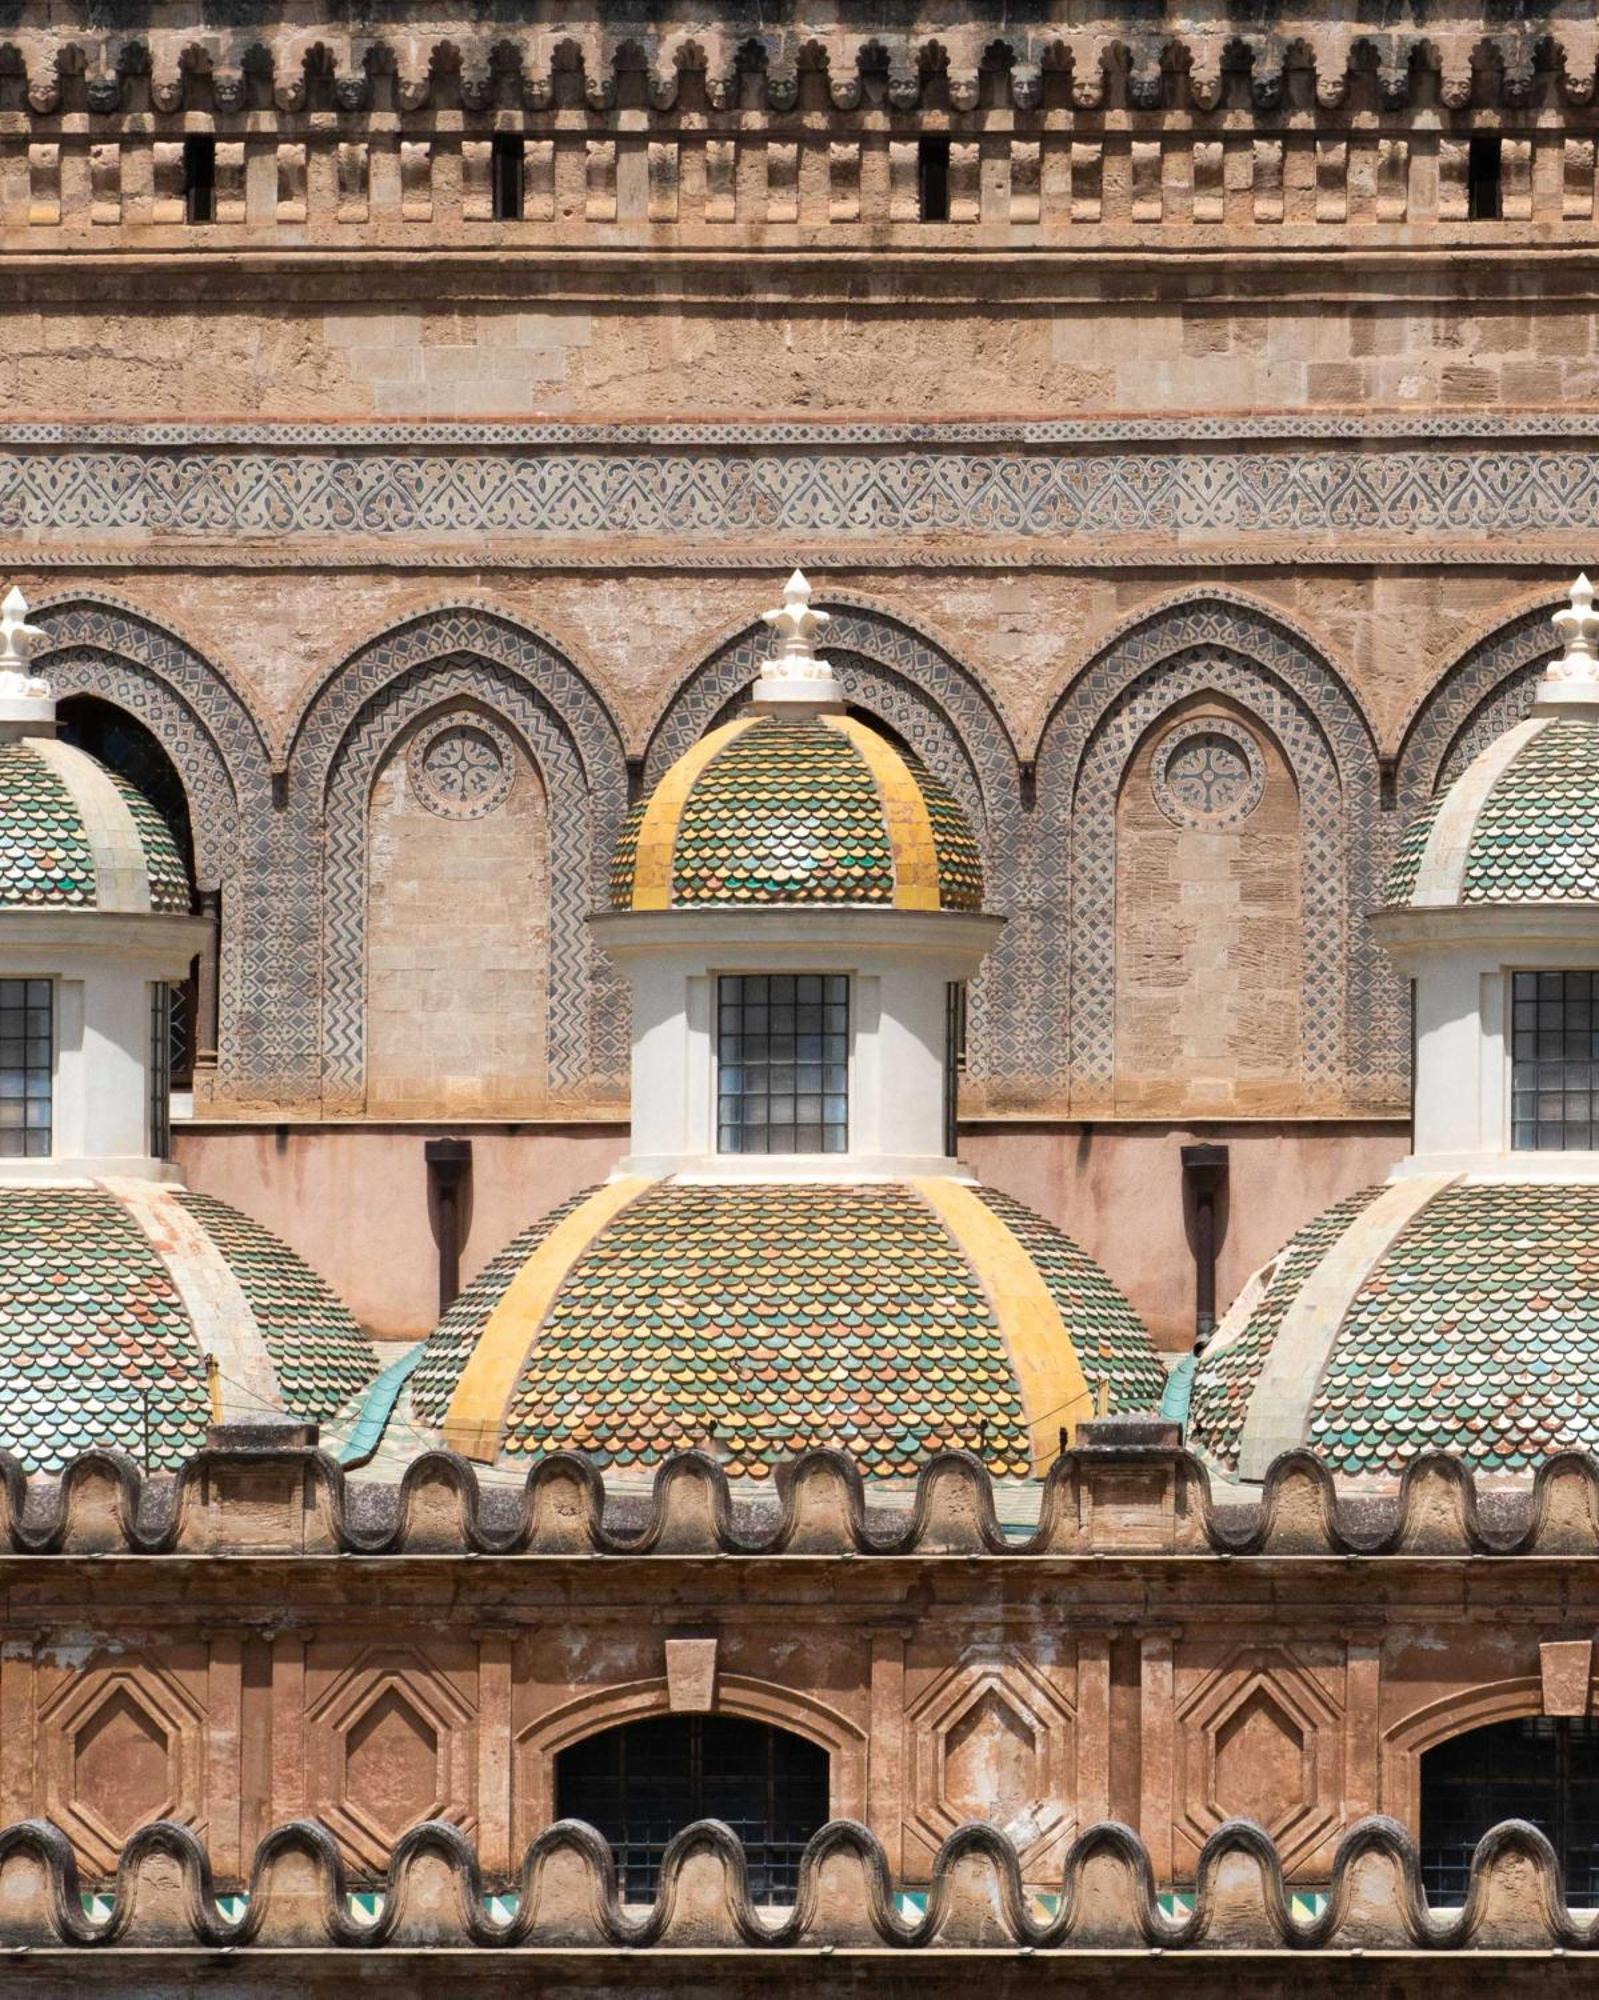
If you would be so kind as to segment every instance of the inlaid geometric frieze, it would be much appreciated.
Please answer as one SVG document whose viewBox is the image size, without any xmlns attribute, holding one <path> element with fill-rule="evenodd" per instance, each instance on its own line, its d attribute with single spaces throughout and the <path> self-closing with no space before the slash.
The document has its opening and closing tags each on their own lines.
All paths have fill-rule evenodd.
<svg viewBox="0 0 1599 2000">
<path fill-rule="evenodd" d="M 1582 542 L 1599 510 L 1599 461 L 1584 440 L 1518 437 L 1512 454 L 1492 440 L 1492 420 L 1461 423 L 1439 440 L 1383 436 L 1358 416 L 1293 422 L 1187 424 L 1177 436 L 1156 418 L 1092 424 L 928 426 L 912 441 L 901 426 L 722 425 L 676 435 L 664 428 L 524 426 L 256 427 L 148 427 L 189 434 L 180 452 L 139 434 L 117 448 L 57 436 L 46 449 L 27 447 L 14 426 L 0 445 L 0 523 L 27 544 L 140 548 L 154 536 L 257 543 L 270 536 L 274 561 L 317 561 L 355 536 L 403 552 L 408 541 L 427 545 L 434 562 L 477 553 L 485 538 L 534 546 L 588 537 L 610 549 L 635 537 L 658 564 L 660 546 L 781 543 L 789 558 L 815 544 L 861 551 L 887 542 L 919 553 L 938 536 L 1009 545 L 1070 541 L 1089 564 L 1144 561 L 1164 542 L 1191 562 L 1286 548 L 1345 559 L 1353 537 L 1387 561 L 1476 556 L 1495 539 Z M 407 430 L 439 439 L 413 444 Z"/>
<path fill-rule="evenodd" d="M 110 1868 L 124 1840 L 138 1827 L 163 1818 L 198 1827 L 204 1810 L 203 1713 L 175 1677 L 148 1661 L 137 1667 L 102 1668 L 71 1674 L 39 1712 L 47 1815 L 65 1830 L 92 1868 Z"/>
<path fill-rule="evenodd" d="M 494 736 L 520 738 L 547 791 L 550 829 L 550 940 L 548 1062 L 552 1089 L 577 1093 L 592 1080 L 614 1089 L 626 1071 L 625 1006 L 616 976 L 589 941 L 586 916 L 603 898 L 605 872 L 625 801 L 625 765 L 617 732 L 607 710 L 582 677 L 536 632 L 473 605 L 429 613 L 362 647 L 312 696 L 296 731 L 290 763 L 291 817 L 323 855 L 320 925 L 309 915 L 295 922 L 295 937 L 312 943 L 320 975 L 320 1033 L 321 1095 L 325 1107 L 359 1107 L 365 1095 L 366 836 L 372 785 L 391 746 L 416 720 L 438 709 L 442 731 L 465 701 L 488 712 L 472 724 L 480 760 L 498 749 Z"/>
<path fill-rule="evenodd" d="M 1044 1011 L 1033 1032 L 1039 1045 L 1056 1052 L 1049 1072 L 1069 1075 L 1074 1103 L 1108 1104 L 1115 1077 L 1115 989 L 1116 803 L 1129 762 L 1149 731 L 1169 708 L 1207 693 L 1222 695 L 1252 715 L 1283 750 L 1299 792 L 1303 837 L 1302 1080 L 1312 1096 L 1386 1104 L 1400 1092 L 1403 1058 L 1397 987 L 1366 926 L 1391 833 L 1380 815 L 1376 748 L 1366 720 L 1333 668 L 1297 632 L 1249 603 L 1217 594 L 1147 616 L 1100 653 L 1068 691 L 1045 729 L 1039 756 L 1039 814 L 1027 904 L 1040 912 L 1041 974 L 1027 989 L 1027 1004 Z"/>
<path fill-rule="evenodd" d="M 315 1808 L 359 1866 L 381 1869 L 399 1835 L 422 1820 L 441 1819 L 468 1829 L 475 1825 L 475 1710 L 449 1676 L 410 1650 L 372 1648 L 340 1674 L 307 1711 L 307 1753 Z"/>
<path fill-rule="evenodd" d="M 1313 1672 L 1284 1647 L 1241 1647 L 1202 1678 L 1177 1708 L 1179 1823 L 1198 1847 L 1228 1818 L 1251 1818 L 1264 1826 L 1289 1861 L 1304 1857 L 1335 1832 L 1341 1816 L 1342 1708 Z"/>
<path fill-rule="evenodd" d="M 955 1827 L 971 1819 L 988 1820 L 1016 1843 L 1024 1870 L 1038 1865 L 1075 1826 L 1073 1706 L 1061 1689 L 1018 1648 L 973 1650 L 936 1678 L 906 1710 L 910 1762 L 907 1821 L 934 1851 Z"/>
</svg>

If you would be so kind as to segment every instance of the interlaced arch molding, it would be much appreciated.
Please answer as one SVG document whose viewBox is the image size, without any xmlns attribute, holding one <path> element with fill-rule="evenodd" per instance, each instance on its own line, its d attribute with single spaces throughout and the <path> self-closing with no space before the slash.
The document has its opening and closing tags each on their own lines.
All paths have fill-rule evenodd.
<svg viewBox="0 0 1599 2000">
<path fill-rule="evenodd" d="M 1025 927 L 1017 922 L 1026 830 L 1018 756 L 997 710 L 972 673 L 922 635 L 876 609 L 829 598 L 822 603 L 832 616 L 822 649 L 834 666 L 849 704 L 891 728 L 949 787 L 971 818 L 983 854 L 987 904 L 1012 918 L 970 994 L 967 1074 L 976 1084 L 1032 1075 L 1036 1067 L 1025 1040 L 1016 965 Z M 717 648 L 678 688 L 651 740 L 645 762 L 645 783 L 650 786 L 750 689 L 771 649 L 771 635 L 756 623 Z"/>
<path fill-rule="evenodd" d="M 291 815 L 321 834 L 321 897 L 315 949 L 321 971 L 321 1100 L 332 1109 L 364 1102 L 368 816 L 372 786 L 392 744 L 420 717 L 467 701 L 480 707 L 518 738 L 541 776 L 549 804 L 550 939 L 547 1048 L 551 1091 L 571 1096 L 594 1084 L 607 1091 L 621 1087 L 627 1071 L 628 1036 L 624 993 L 614 971 L 592 945 L 585 918 L 601 897 L 626 795 L 625 761 L 612 718 L 586 680 L 538 633 L 473 606 L 428 613 L 364 645 L 317 691 L 296 732 L 290 766 Z"/>
<path fill-rule="evenodd" d="M 1039 914 L 1038 962 L 1026 995 L 1042 1016 L 1034 1032 L 1076 1101 L 1098 1108 L 1110 1103 L 1115 1073 L 1115 989 L 1116 807 L 1126 768 L 1150 729 L 1174 706 L 1213 692 L 1253 715 L 1284 752 L 1300 795 L 1303 863 L 1302 1075 L 1309 1095 L 1380 1107 L 1402 1100 L 1405 1052 L 1399 989 L 1364 920 L 1376 899 L 1394 830 L 1380 808 L 1378 759 L 1367 722 L 1336 670 L 1299 634 L 1249 603 L 1214 597 L 1156 612 L 1111 641 L 1070 688 L 1044 730 L 1039 761 L 1036 868 L 1027 899 Z"/>
<path fill-rule="evenodd" d="M 222 891 L 219 955 L 217 1086 L 220 1096 L 258 1096 L 271 1091 L 274 1072 L 270 1041 L 278 997 L 273 976 L 271 881 L 272 814 L 269 757 L 260 724 L 216 666 L 170 631 L 116 600 L 78 594 L 39 605 L 29 614 L 50 640 L 35 659 L 60 699 L 92 695 L 121 709 L 148 728 L 172 762 L 186 793 L 199 885 Z"/>
<path fill-rule="evenodd" d="M 1538 682 L 1553 650 L 1548 608 L 1539 606 L 1515 618 L 1471 647 L 1448 669 L 1421 704 L 1406 733 L 1399 757 L 1396 786 L 1399 805 L 1405 819 L 1423 808 L 1439 789 L 1453 780 L 1489 742 L 1529 714 Z"/>
</svg>

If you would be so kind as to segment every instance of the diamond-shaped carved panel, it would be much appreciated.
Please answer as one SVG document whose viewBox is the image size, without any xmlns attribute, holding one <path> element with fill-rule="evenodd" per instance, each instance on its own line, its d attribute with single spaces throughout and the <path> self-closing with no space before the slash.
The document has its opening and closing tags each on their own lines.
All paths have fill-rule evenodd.
<svg viewBox="0 0 1599 2000">
<path fill-rule="evenodd" d="M 138 1828 L 162 1817 L 197 1826 L 203 1810 L 203 1713 L 175 1677 L 152 1665 L 91 1671 L 68 1679 L 41 1711 L 48 1815 L 64 1828 L 92 1870 L 110 1870 L 125 1839 Z"/>
<path fill-rule="evenodd" d="M 982 1818 L 1002 1830 L 1016 1843 L 1024 1870 L 1036 1870 L 1068 1837 L 1075 1823 L 1075 1710 L 1060 1688 L 1016 1648 L 969 1654 L 930 1684 L 908 1710 L 911 1755 L 909 1825 L 935 1848 L 958 1824 Z"/>
<path fill-rule="evenodd" d="M 1243 1817 L 1259 1822 L 1277 1843 L 1288 1867 L 1309 1855 L 1335 1829 L 1340 1811 L 1343 1707 L 1305 1664 L 1285 1648 L 1239 1648 L 1201 1679 L 1178 1706 L 1180 1824 L 1197 1846 L 1228 1818 Z"/>
<path fill-rule="evenodd" d="M 315 1808 L 358 1868 L 381 1870 L 396 1840 L 411 1826 L 430 1818 L 446 1819 L 469 1831 L 475 1826 L 475 1710 L 452 1678 L 420 1655 L 405 1649 L 370 1649 L 339 1674 L 307 1711 L 308 1765 Z"/>
</svg>

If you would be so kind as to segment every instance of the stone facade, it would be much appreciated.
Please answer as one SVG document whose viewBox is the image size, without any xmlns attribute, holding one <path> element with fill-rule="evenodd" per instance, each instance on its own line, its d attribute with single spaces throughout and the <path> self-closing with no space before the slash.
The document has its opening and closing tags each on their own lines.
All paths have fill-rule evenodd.
<svg viewBox="0 0 1599 2000">
<path fill-rule="evenodd" d="M 5 1942 L 161 1948 L 494 1945 L 624 1952 L 636 1946 L 927 1949 L 931 1978 L 945 1951 L 1272 1951 L 1388 1954 L 1439 1951 L 1434 1977 L 1467 1978 L 1453 1954 L 1551 1949 L 1587 1935 L 1556 1898 L 1540 1836 L 1512 1829 L 1485 1844 L 1464 1909 L 1428 1912 L 1413 1879 L 1420 1755 L 1464 1726 L 1585 1709 L 1593 1672 L 1587 1561 L 1599 1547 L 1599 1490 L 1591 1460 L 1553 1460 L 1519 1498 L 1479 1493 L 1455 1459 L 1418 1459 L 1389 1500 L 1341 1500 L 1308 1454 L 1282 1461 L 1253 1505 L 1218 1505 L 1171 1427 L 1090 1426 L 1044 1485 L 1036 1529 L 1005 1534 L 984 1469 L 962 1453 L 930 1460 L 900 1514 L 867 1511 L 855 1470 L 829 1452 L 797 1461 L 772 1502 L 735 1501 L 709 1458 L 669 1461 L 647 1502 L 610 1496 L 580 1460 L 549 1458 L 518 1489 L 481 1490 L 460 1460 L 416 1461 L 399 1487 L 352 1487 L 308 1445 L 223 1429 L 175 1479 L 143 1488 L 127 1463 L 91 1455 L 32 1492 L 13 1474 L 2 1487 L 9 1638 L 3 1660 L 0 1873 Z M 679 1846 L 654 1911 L 622 1911 L 589 1834 L 551 1826 L 553 1759 L 562 1747 L 616 1720 L 708 1711 L 778 1722 L 828 1750 L 830 1813 L 795 1914 L 749 1910 L 726 1831 L 703 1829 Z M 381 1928 L 341 1895 L 385 1887 Z M 925 1910 L 892 1902 L 888 1887 L 933 1890 Z"/>
<path fill-rule="evenodd" d="M 683 22 L 490 27 L 409 5 L 371 34 L 332 14 L 301 29 L 207 13 L 126 33 L 24 6 L 0 52 L 0 245 L 14 286 L 0 371 L 0 556 L 39 607 L 54 682 L 124 707 L 156 733 L 188 793 L 199 887 L 221 894 L 218 1022 L 181 1152 L 202 1186 L 241 1188 L 385 1335 L 421 1334 L 435 1307 L 424 1137 L 477 1120 L 465 1274 L 594 1159 L 619 1152 L 626 1047 L 620 988 L 583 933 L 627 799 L 742 695 L 765 644 L 750 608 L 796 560 L 816 576 L 849 699 L 916 749 L 973 815 L 1005 937 L 973 995 L 964 1109 L 973 1164 L 1050 1205 L 1176 1349 L 1193 1331 L 1178 1146 L 1186 1134 L 1228 1142 L 1235 1166 L 1219 1275 L 1224 1298 L 1293 1228 L 1399 1155 L 1407 1100 L 1405 1009 L 1363 923 L 1405 820 L 1528 697 L 1557 589 L 1590 551 L 1599 315 L 1583 257 L 1595 234 L 1595 34 L 1569 9 L 1532 29 L 1477 17 L 1368 30 L 1307 13 L 1223 33 L 1205 19 L 915 20 L 869 33 L 825 6 L 774 29 L 736 10 Z M 1200 713 L 1223 717 L 1270 780 L 1258 809 L 1231 828 L 1179 829 L 1160 811 L 1154 763 L 1166 730 Z M 474 818 L 404 821 L 411 743 L 465 712 L 518 781 Z M 341 1157 L 402 1217 L 409 1254 L 379 1259 L 306 1195 Z M 404 1049 L 387 981 L 428 982 L 431 1039 Z M 1126 1256 L 1115 1212 L 1132 1189 L 1161 1254 Z M 1250 1178 L 1268 1120 L 1304 1168 Z M 406 910 L 371 887 L 392 856 L 407 866 Z M 513 1035 L 500 1000 L 527 994 Z"/>
</svg>

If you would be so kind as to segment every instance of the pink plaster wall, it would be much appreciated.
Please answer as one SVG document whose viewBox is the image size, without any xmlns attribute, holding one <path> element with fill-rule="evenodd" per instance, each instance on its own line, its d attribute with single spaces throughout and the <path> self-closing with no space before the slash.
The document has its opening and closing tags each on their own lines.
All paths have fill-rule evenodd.
<svg viewBox="0 0 1599 2000">
<path fill-rule="evenodd" d="M 191 1186 L 229 1201 L 282 1235 L 330 1283 L 378 1338 L 420 1338 L 436 1320 L 437 1242 L 427 1200 L 424 1141 L 439 1132 L 470 1130 L 475 1150 L 462 1279 L 468 1282 L 511 1236 L 571 1194 L 602 1179 L 626 1149 L 626 1126 L 617 1124 L 449 1127 L 383 1123 L 310 1126 L 196 1125 L 178 1130 L 175 1152 Z M 1406 1127 L 1397 1123 L 1215 1122 L 1187 1126 L 997 1124 L 972 1127 L 963 1139 L 962 1155 L 983 1178 L 1013 1193 L 1065 1229 L 1116 1279 L 1166 1349 L 1185 1350 L 1192 1338 L 1193 1268 L 1182 1200 L 1180 1147 L 1204 1139 L 1230 1146 L 1230 1181 L 1217 1270 L 1220 1309 L 1297 1227 L 1346 1194 L 1381 1180 L 1407 1147 Z"/>
<path fill-rule="evenodd" d="M 1215 1142 L 1230 1147 L 1229 1182 L 1218 1259 L 1218 1311 L 1223 1311 L 1252 1271 L 1276 1252 L 1295 1229 L 1343 1196 L 1380 1181 L 1408 1148 L 1408 1126 L 1397 1122 L 1206 1122 L 1187 1127 L 1147 1125 L 990 1125 L 971 1130 L 962 1141 L 962 1155 L 982 1178 L 1024 1200 L 1075 1238 L 1120 1285 L 1164 1349 L 1186 1350 L 1193 1340 L 1194 1269 L 1184 1213 L 1180 1150 L 1186 1143 Z"/>
<path fill-rule="evenodd" d="M 281 1235 L 334 1287 L 362 1324 L 380 1338 L 421 1337 L 437 1320 L 437 1241 L 428 1203 L 424 1142 L 443 1131 L 462 1136 L 468 1128 L 378 1124 L 341 1126 L 193 1126 L 175 1134 L 175 1155 L 192 1187 L 228 1201 Z M 472 1181 L 462 1262 L 462 1282 L 470 1280 L 512 1236 L 569 1195 L 604 1178 L 626 1147 L 626 1126 L 610 1124 L 469 1128 L 473 1143 Z"/>
</svg>

